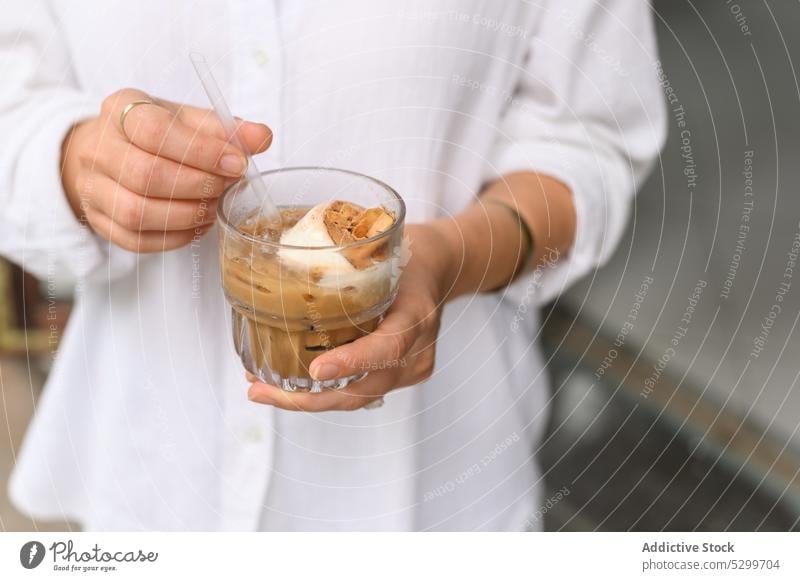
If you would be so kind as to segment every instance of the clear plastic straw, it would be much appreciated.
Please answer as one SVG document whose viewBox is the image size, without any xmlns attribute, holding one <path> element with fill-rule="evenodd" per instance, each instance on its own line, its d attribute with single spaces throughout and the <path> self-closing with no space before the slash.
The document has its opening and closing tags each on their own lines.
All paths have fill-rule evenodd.
<svg viewBox="0 0 800 581">
<path fill-rule="evenodd" d="M 271 224 L 280 225 L 281 221 L 280 212 L 269 194 L 263 182 L 259 171 L 252 157 L 243 146 L 237 135 L 237 124 L 231 112 L 204 56 L 193 51 L 190 55 L 191 61 L 215 112 L 218 117 L 229 140 L 243 151 L 247 158 L 247 166 L 245 176 L 254 191 L 258 194 L 262 201 L 262 209 L 267 219 Z"/>
</svg>

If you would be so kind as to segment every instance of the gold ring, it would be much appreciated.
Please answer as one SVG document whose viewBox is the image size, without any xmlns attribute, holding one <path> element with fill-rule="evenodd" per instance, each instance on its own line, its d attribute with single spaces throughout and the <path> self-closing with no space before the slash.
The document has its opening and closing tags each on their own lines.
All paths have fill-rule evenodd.
<svg viewBox="0 0 800 581">
<path fill-rule="evenodd" d="M 132 140 L 128 135 L 126 131 L 124 126 L 126 117 L 131 110 L 135 107 L 139 105 L 151 105 L 156 104 L 151 100 L 144 99 L 142 100 L 136 100 L 131 102 L 125 106 L 120 115 L 120 128 L 123 134 L 127 139 L 130 143 Z"/>
</svg>

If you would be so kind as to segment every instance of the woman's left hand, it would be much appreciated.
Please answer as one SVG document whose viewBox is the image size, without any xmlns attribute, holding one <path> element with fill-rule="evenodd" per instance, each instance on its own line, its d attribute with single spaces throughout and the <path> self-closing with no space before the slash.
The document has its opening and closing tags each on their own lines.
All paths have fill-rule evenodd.
<svg viewBox="0 0 800 581">
<path fill-rule="evenodd" d="M 434 373 L 435 349 L 443 304 L 450 288 L 455 261 L 444 238 L 432 225 L 408 225 L 405 236 L 409 239 L 411 256 L 399 281 L 398 296 L 375 331 L 353 342 L 336 348 L 316 358 L 311 364 L 310 373 L 316 379 L 331 379 L 369 372 L 367 377 L 340 390 L 330 390 L 318 393 L 287 392 L 274 386 L 255 381 L 247 393 L 252 401 L 288 410 L 313 412 L 337 410 L 356 410 L 380 398 L 396 388 L 415 385 L 428 379 Z M 256 378 L 248 375 L 251 382 Z"/>
</svg>

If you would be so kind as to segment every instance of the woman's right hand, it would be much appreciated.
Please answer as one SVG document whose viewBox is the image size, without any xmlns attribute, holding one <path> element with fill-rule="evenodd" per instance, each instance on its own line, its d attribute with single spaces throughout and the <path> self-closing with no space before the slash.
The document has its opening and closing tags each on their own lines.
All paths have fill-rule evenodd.
<svg viewBox="0 0 800 581">
<path fill-rule="evenodd" d="M 243 152 L 228 142 L 216 115 L 212 111 L 177 104 L 153 98 L 135 89 L 121 89 L 104 100 L 99 116 L 80 123 L 73 128 L 62 145 L 62 182 L 71 207 L 79 219 L 87 222 L 99 235 L 125 249 L 140 253 L 164 251 L 181 247 L 207 232 L 214 222 L 217 200 L 225 187 L 243 174 L 247 163 Z M 253 154 L 268 149 L 273 134 L 266 125 L 241 121 L 238 132 L 240 142 Z M 149 100 L 155 103 L 133 106 L 126 115 L 124 132 L 120 125 L 120 116 L 126 106 L 136 100 Z"/>
</svg>

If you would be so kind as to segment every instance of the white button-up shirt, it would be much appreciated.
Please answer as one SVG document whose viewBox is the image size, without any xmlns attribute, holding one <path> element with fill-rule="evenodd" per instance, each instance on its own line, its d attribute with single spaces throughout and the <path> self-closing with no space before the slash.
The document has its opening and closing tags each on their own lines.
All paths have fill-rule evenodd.
<svg viewBox="0 0 800 581">
<path fill-rule="evenodd" d="M 522 529 L 539 506 L 542 477 L 534 461 L 549 399 L 543 361 L 536 346 L 536 307 L 607 259 L 622 232 L 633 193 L 657 153 L 664 134 L 664 114 L 655 69 L 657 58 L 647 2 L 632 0 L 519 1 L 487 2 L 477 0 L 211 1 L 30 1 L 4 7 L 0 28 L 0 251 L 42 278 L 72 280 L 76 285 L 76 305 L 9 488 L 14 503 L 32 516 L 73 518 L 91 529 L 292 530 Z M 64 198 L 58 169 L 61 141 L 71 125 L 98 112 L 101 98 L 127 85 L 176 102 L 207 106 L 187 56 L 192 49 L 206 54 L 237 116 L 270 124 L 275 142 L 258 160 L 262 169 L 294 165 L 338 166 L 370 174 L 388 182 L 406 199 L 410 223 L 457 212 L 472 202 L 483 183 L 512 171 L 529 170 L 555 176 L 573 189 L 578 218 L 577 241 L 567 257 L 504 292 L 460 299 L 445 308 L 434 377 L 422 385 L 392 393 L 379 410 L 312 414 L 279 411 L 248 402 L 242 366 L 233 350 L 228 310 L 221 292 L 215 234 L 175 252 L 139 256 L 111 246 L 76 221 Z"/>
</svg>

